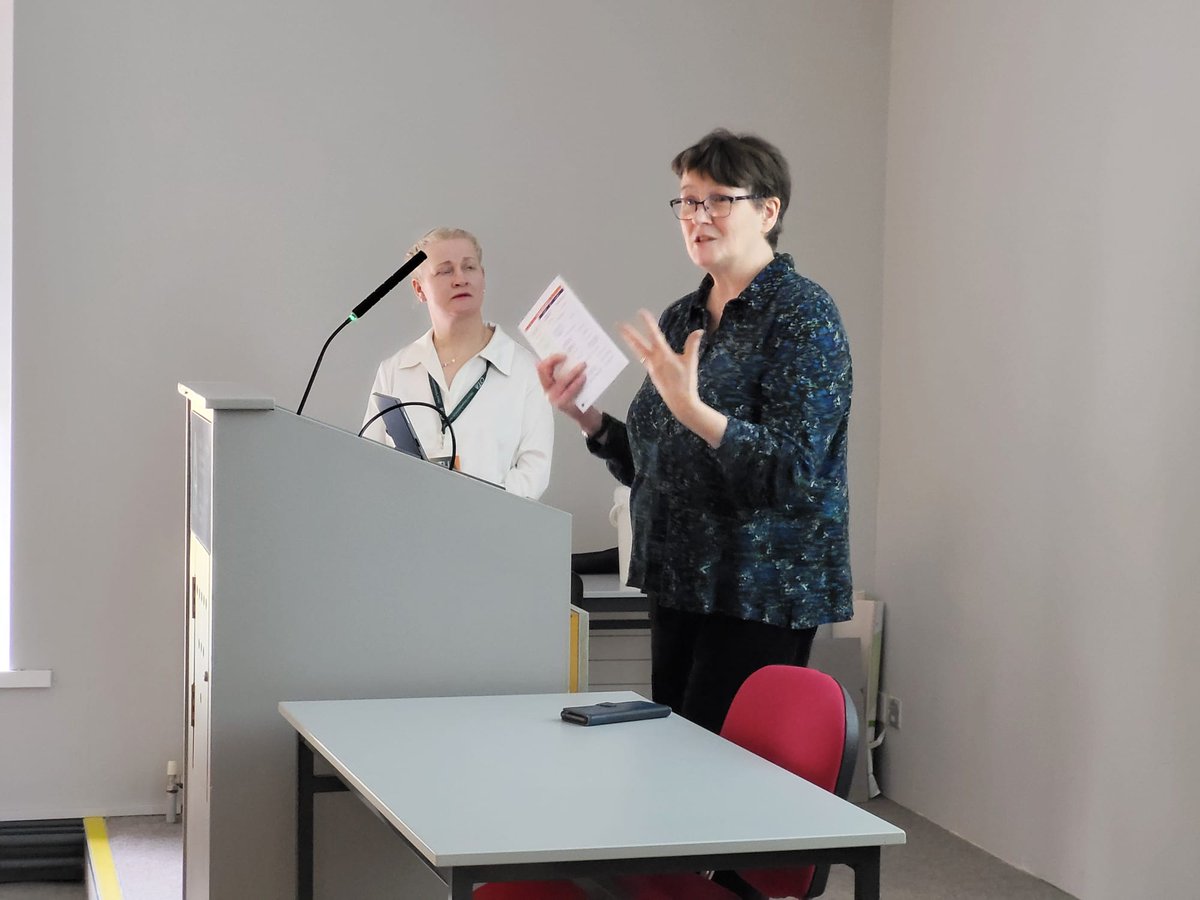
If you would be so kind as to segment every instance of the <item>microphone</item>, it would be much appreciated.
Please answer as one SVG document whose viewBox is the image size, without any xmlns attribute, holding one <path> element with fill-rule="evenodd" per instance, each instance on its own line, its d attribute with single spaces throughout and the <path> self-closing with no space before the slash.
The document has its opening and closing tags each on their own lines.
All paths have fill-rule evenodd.
<svg viewBox="0 0 1200 900">
<path fill-rule="evenodd" d="M 297 410 L 297 415 L 301 414 L 328 346 L 340 331 L 349 324 L 361 318 L 381 299 L 425 261 L 426 255 L 424 251 L 418 251 L 353 309 L 346 319 L 333 331 L 321 349 Z"/>
<path fill-rule="evenodd" d="M 374 291 L 354 308 L 348 317 L 348 321 L 354 321 L 361 318 L 381 299 L 424 262 L 427 257 L 424 251 L 418 250 L 405 264 L 386 280 Z"/>
</svg>

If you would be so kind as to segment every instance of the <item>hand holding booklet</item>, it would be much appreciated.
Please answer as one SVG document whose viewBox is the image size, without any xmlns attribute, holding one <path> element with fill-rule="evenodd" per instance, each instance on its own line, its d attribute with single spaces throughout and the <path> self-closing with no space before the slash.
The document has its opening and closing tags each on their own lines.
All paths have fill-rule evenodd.
<svg viewBox="0 0 1200 900">
<path fill-rule="evenodd" d="M 615 379 L 628 362 L 617 346 L 560 276 L 556 276 L 520 324 L 521 333 L 541 359 L 560 352 L 566 356 L 564 367 L 569 370 L 581 362 L 587 362 L 586 383 L 575 403 L 581 411 L 592 406 L 602 393 Z"/>
</svg>

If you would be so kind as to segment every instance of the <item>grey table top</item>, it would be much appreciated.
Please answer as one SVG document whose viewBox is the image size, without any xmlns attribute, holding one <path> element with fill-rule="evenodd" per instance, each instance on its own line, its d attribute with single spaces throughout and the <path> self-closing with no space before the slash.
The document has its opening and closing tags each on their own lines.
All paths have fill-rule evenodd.
<svg viewBox="0 0 1200 900">
<path fill-rule="evenodd" d="M 299 734 L 436 867 L 658 857 L 897 844 L 906 840 L 903 831 L 680 717 L 583 727 L 560 720 L 562 706 L 641 698 L 630 692 L 472 697 L 284 702 L 278 708 Z"/>
<path fill-rule="evenodd" d="M 644 600 L 645 596 L 640 589 L 622 584 L 618 575 L 613 573 L 611 574 L 594 574 L 581 576 L 584 584 L 584 596 L 589 599 L 594 598 L 627 598 Z"/>
<path fill-rule="evenodd" d="M 649 614 L 649 600 L 639 589 L 628 587 L 620 583 L 619 575 L 613 574 L 583 575 L 584 593 L 579 605 L 590 613 L 594 620 L 610 620 L 635 621 L 646 627 Z"/>
</svg>

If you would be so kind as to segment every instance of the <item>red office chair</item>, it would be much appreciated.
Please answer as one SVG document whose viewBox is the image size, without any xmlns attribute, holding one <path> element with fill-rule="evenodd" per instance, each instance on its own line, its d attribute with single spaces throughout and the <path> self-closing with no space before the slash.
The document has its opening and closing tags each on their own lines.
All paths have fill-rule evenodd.
<svg viewBox="0 0 1200 900">
<path fill-rule="evenodd" d="M 630 900 L 738 900 L 738 894 L 720 885 L 697 874 L 680 873 L 674 874 L 639 876 L 621 876 L 613 879 L 613 883 L 617 885 L 622 892 L 621 897 Z"/>
<path fill-rule="evenodd" d="M 473 900 L 588 900 L 588 892 L 571 881 L 518 881 L 520 882 L 490 883 L 473 890 Z"/>
<path fill-rule="evenodd" d="M 849 695 L 835 679 L 815 669 L 772 664 L 753 673 L 736 693 L 720 735 L 842 798 L 849 792 L 859 740 L 857 712 Z M 735 893 L 697 875 L 621 877 L 615 880 L 633 900 L 688 900 L 692 898 L 817 897 L 825 891 L 829 865 L 789 869 L 740 870 L 735 873 L 718 873 L 716 880 L 733 888 Z"/>
</svg>

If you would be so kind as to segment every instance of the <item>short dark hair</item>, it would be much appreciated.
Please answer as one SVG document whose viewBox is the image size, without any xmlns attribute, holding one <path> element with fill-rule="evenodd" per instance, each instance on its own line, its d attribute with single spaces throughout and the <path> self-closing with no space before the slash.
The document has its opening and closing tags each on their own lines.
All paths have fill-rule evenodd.
<svg viewBox="0 0 1200 900">
<path fill-rule="evenodd" d="M 749 134 L 736 135 L 723 128 L 718 128 L 706 135 L 695 144 L 679 153 L 672 162 L 672 169 L 678 178 L 688 171 L 696 172 L 722 184 L 733 186 L 745 186 L 755 195 L 777 198 L 780 202 L 779 212 L 775 225 L 766 237 L 771 247 L 776 249 L 784 216 L 790 201 L 790 175 L 788 163 L 778 148 L 757 135 Z"/>
</svg>

